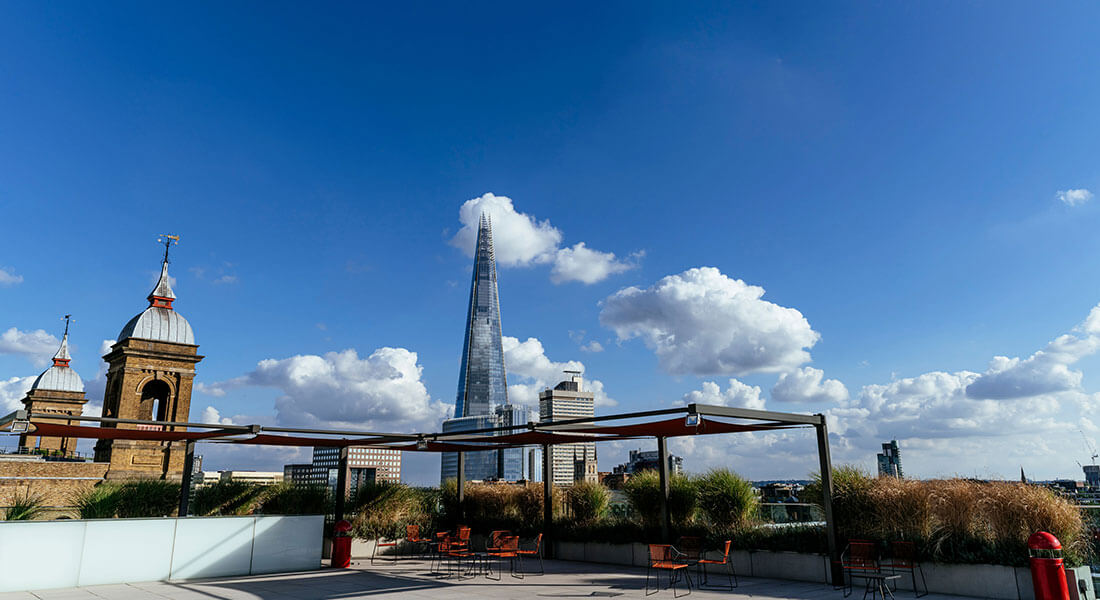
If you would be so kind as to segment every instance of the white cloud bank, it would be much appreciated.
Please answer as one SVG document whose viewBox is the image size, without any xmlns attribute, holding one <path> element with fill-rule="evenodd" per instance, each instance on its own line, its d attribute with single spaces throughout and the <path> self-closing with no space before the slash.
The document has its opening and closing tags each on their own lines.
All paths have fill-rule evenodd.
<svg viewBox="0 0 1100 600">
<path fill-rule="evenodd" d="M 1065 205 L 1073 207 L 1083 205 L 1093 198 L 1093 193 L 1087 189 L 1082 188 L 1078 189 L 1061 190 L 1057 192 L 1057 198 Z"/>
<path fill-rule="evenodd" d="M 601 324 L 614 330 L 620 340 L 639 337 L 656 352 L 661 368 L 671 374 L 713 375 L 718 374 L 743 375 L 751 373 L 789 371 L 810 360 L 809 350 L 821 337 L 799 311 L 762 300 L 764 289 L 727 276 L 714 267 L 701 267 L 665 277 L 649 288 L 628 287 L 617 292 L 605 300 L 599 317 Z"/>
<path fill-rule="evenodd" d="M 613 253 L 588 248 L 583 241 L 562 249 L 563 234 L 547 220 L 539 221 L 533 216 L 516 211 L 510 198 L 487 193 L 482 196 L 466 201 L 459 210 L 459 218 L 462 226 L 449 243 L 473 257 L 481 214 L 486 212 L 491 218 L 496 264 L 506 267 L 524 267 L 540 264 L 552 264 L 551 279 L 554 283 L 574 281 L 590 284 L 601 281 L 612 275 L 635 268 L 643 253 L 633 253 L 627 260 L 620 259 Z"/>
<path fill-rule="evenodd" d="M 299 426 L 320 426 L 353 429 L 396 430 L 435 430 L 442 419 L 448 416 L 453 407 L 431 399 L 421 379 L 422 368 L 417 364 L 417 353 L 401 348 L 382 347 L 365 358 L 360 358 L 356 350 L 351 349 L 319 355 L 299 355 L 282 359 L 266 359 L 259 362 L 255 370 L 243 376 L 220 383 L 195 386 L 198 392 L 222 397 L 228 389 L 250 386 L 276 388 L 280 393 L 275 402 L 277 422 L 284 425 Z M 213 418 L 218 415 L 204 411 L 204 418 Z"/>
<path fill-rule="evenodd" d="M 585 372 L 585 365 L 579 361 L 556 362 L 549 359 L 540 340 L 532 337 L 522 342 L 517 338 L 503 335 L 502 341 L 505 364 L 509 384 L 508 389 L 509 402 L 531 408 L 538 408 L 538 393 L 548 387 L 552 387 L 566 378 L 563 371 L 568 370 Z M 607 396 L 602 381 L 586 379 L 584 385 L 586 390 L 594 392 L 596 407 L 608 407 L 617 405 L 616 401 Z"/>
<path fill-rule="evenodd" d="M 5 380 L 0 379 L 0 414 L 5 415 L 16 410 L 24 408 L 22 400 L 26 395 L 37 376 L 32 376 L 20 377 L 16 376 Z"/>
</svg>

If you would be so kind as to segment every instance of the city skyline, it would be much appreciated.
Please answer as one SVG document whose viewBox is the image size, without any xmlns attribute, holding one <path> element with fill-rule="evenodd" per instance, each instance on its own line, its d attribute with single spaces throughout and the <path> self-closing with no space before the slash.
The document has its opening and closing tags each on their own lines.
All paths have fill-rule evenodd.
<svg viewBox="0 0 1100 600">
<path fill-rule="evenodd" d="M 453 413 L 457 342 L 481 213 L 491 216 L 506 313 L 501 335 L 510 401 L 531 410 L 565 370 L 583 370 L 600 413 L 643 410 L 696 402 L 829 414 L 835 464 L 855 463 L 872 472 L 883 439 L 904 445 L 906 477 L 963 476 L 1050 479 L 1075 476 L 1100 434 L 1100 262 L 1097 142 L 1100 58 L 1090 51 L 1089 19 L 1009 5 L 994 13 L 967 6 L 927 7 L 801 7 L 795 16 L 773 7 L 591 7 L 580 22 L 536 7 L 421 13 L 343 7 L 310 20 L 283 6 L 258 23 L 248 7 L 140 7 L 117 12 L 17 4 L 0 28 L 10 93 L 0 98 L 0 160 L 0 412 L 14 410 L 61 344 L 64 314 L 74 314 L 68 349 L 94 415 L 102 409 L 107 347 L 161 273 L 155 234 L 168 230 L 182 236 L 172 255 L 172 286 L 206 356 L 196 370 L 191 419 L 395 431 L 434 431 Z M 791 432 L 669 444 L 690 471 L 730 465 L 751 479 L 806 478 L 813 436 Z M 295 450 L 204 447 L 208 469 L 272 469 L 309 459 Z M 402 470 L 414 484 L 438 478 L 438 458 L 407 456 Z M 599 447 L 601 470 L 625 461 L 629 447 Z"/>
</svg>

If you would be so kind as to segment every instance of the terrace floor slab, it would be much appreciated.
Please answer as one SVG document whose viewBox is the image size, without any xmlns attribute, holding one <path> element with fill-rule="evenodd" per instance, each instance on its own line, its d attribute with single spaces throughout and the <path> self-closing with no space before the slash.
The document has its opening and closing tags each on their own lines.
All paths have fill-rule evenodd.
<svg viewBox="0 0 1100 600">
<path fill-rule="evenodd" d="M 292 600 L 383 600 L 395 598 L 414 600 L 530 599 L 564 600 L 613 598 L 624 599 L 645 598 L 645 568 L 577 562 L 546 560 L 546 575 L 528 575 L 521 579 L 510 577 L 506 571 L 499 582 L 482 577 L 457 578 L 433 575 L 426 560 L 409 560 L 371 564 L 367 560 L 354 562 L 350 569 L 326 569 L 308 572 L 176 582 L 151 582 L 7 593 L 0 593 L 0 600 Z M 758 599 L 767 600 L 799 600 L 842 599 L 842 592 L 824 584 L 746 577 L 739 577 L 740 585 L 732 591 L 717 589 L 694 589 L 688 598 L 700 600 L 707 598 L 730 600 Z M 970 597 L 929 594 L 925 600 L 963 600 Z M 647 598 L 658 600 L 673 598 L 672 590 L 663 589 Z M 897 598 L 913 598 L 912 592 L 898 591 Z M 857 589 L 852 598 L 862 597 L 862 590 Z"/>
</svg>

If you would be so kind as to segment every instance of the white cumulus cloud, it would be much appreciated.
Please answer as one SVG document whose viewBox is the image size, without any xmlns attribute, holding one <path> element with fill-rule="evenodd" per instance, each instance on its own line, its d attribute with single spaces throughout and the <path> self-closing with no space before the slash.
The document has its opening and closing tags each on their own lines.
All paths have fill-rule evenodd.
<svg viewBox="0 0 1100 600">
<path fill-rule="evenodd" d="M 1081 188 L 1077 189 L 1061 190 L 1057 192 L 1057 198 L 1066 205 L 1072 207 L 1084 204 L 1093 198 L 1093 193 L 1087 189 Z"/>
<path fill-rule="evenodd" d="M 649 288 L 627 287 L 604 300 L 600 316 L 601 323 L 615 331 L 620 340 L 639 337 L 656 352 L 661 367 L 668 373 L 708 375 L 719 374 L 743 375 L 748 373 L 788 371 L 810 360 L 809 349 L 819 340 L 819 335 L 799 311 L 763 300 L 764 289 L 727 276 L 714 267 L 701 267 L 665 277 Z"/>
<path fill-rule="evenodd" d="M 614 274 L 630 270 L 638 266 L 634 260 L 626 261 L 617 259 L 614 253 L 595 250 L 586 247 L 585 242 L 579 242 L 572 247 L 559 249 L 556 254 L 551 272 L 551 280 L 555 283 L 570 281 L 577 281 L 587 284 L 599 282 Z M 631 259 L 638 259 L 644 254 L 639 252 L 632 255 Z"/>
<path fill-rule="evenodd" d="M 24 280 L 23 276 L 15 273 L 13 269 L 5 267 L 0 267 L 0 285 L 7 286 L 16 285 L 23 282 Z"/>
<path fill-rule="evenodd" d="M 824 371 L 811 367 L 805 367 L 790 372 L 781 374 L 771 392 L 771 399 L 781 402 L 803 403 L 818 402 L 838 403 L 847 400 L 849 396 L 849 392 L 843 383 L 834 379 L 824 379 Z"/>
<path fill-rule="evenodd" d="M 703 382 L 701 390 L 694 390 L 684 395 L 681 401 L 685 404 L 707 404 L 761 410 L 765 410 L 765 401 L 761 396 L 761 388 L 757 386 L 751 386 L 731 377 L 727 389 L 723 391 L 717 383 L 709 381 Z"/>
<path fill-rule="evenodd" d="M 221 417 L 220 411 L 212 406 L 207 406 L 203 411 L 198 422 L 205 423 L 223 425 L 235 425 L 234 421 L 230 418 L 226 417 Z"/>
<path fill-rule="evenodd" d="M 0 416 L 9 414 L 11 412 L 24 408 L 22 400 L 26 395 L 37 376 L 32 376 L 20 377 L 16 376 L 6 380 L 0 379 Z"/>
<path fill-rule="evenodd" d="M 487 193 L 479 197 L 466 201 L 459 210 L 459 218 L 462 226 L 449 242 L 472 257 L 475 250 L 477 234 L 482 213 L 487 214 L 491 220 L 495 258 L 498 265 L 506 267 L 524 267 L 539 264 L 552 264 L 551 278 L 554 283 L 577 281 L 587 284 L 599 282 L 611 275 L 635 268 L 643 253 L 635 253 L 627 260 L 618 259 L 614 253 L 598 251 L 587 247 L 583 241 L 570 247 L 562 248 L 563 233 L 547 220 L 540 221 L 533 216 L 516 210 L 510 198 Z"/>
<path fill-rule="evenodd" d="M 564 370 L 584 372 L 585 368 L 582 362 L 573 360 L 564 362 L 556 362 L 549 359 L 540 340 L 532 337 L 522 342 L 517 338 L 503 335 L 502 342 L 506 369 L 509 383 L 508 388 L 509 402 L 529 407 L 538 408 L 538 393 L 548 387 L 552 387 L 565 379 Z M 606 394 L 603 383 L 598 380 L 585 378 L 583 388 L 594 393 L 596 407 L 614 406 L 618 403 Z"/>
<path fill-rule="evenodd" d="M 60 347 L 60 340 L 54 336 L 41 329 L 30 331 L 22 331 L 14 327 L 12 327 L 0 334 L 0 354 L 12 354 L 25 356 L 38 366 L 44 366 Z"/>
<path fill-rule="evenodd" d="M 201 392 L 217 396 L 229 389 L 248 386 L 276 388 L 280 393 L 275 402 L 277 421 L 281 424 L 295 426 L 323 426 L 340 428 L 401 431 L 437 429 L 441 420 L 453 410 L 452 406 L 431 399 L 421 378 L 422 368 L 417 363 L 417 353 L 401 348 L 382 347 L 362 359 L 354 348 L 320 355 L 299 355 L 282 359 L 266 359 L 259 362 L 255 370 L 243 376 L 219 383 L 201 386 Z"/>
</svg>

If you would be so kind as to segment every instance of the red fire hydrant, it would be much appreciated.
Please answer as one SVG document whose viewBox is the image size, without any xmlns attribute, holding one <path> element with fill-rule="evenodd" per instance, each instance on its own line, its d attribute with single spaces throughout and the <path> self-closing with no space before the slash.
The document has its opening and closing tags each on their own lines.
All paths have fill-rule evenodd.
<svg viewBox="0 0 1100 600">
<path fill-rule="evenodd" d="M 1055 536 L 1047 532 L 1040 531 L 1033 534 L 1028 538 L 1029 560 L 1036 600 L 1069 600 L 1069 593 L 1066 576 L 1064 570 L 1061 544 Z"/>
<path fill-rule="evenodd" d="M 334 524 L 333 533 L 333 543 L 331 557 L 331 566 L 335 568 L 348 568 L 350 565 L 351 542 L 352 538 L 350 534 L 351 528 L 351 523 L 345 520 L 341 520 Z"/>
</svg>

